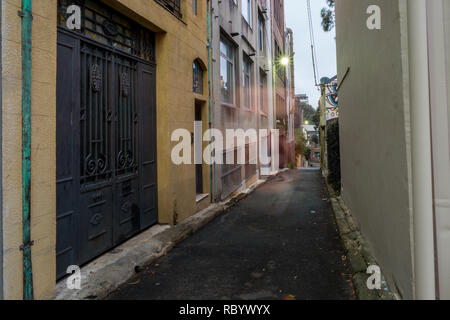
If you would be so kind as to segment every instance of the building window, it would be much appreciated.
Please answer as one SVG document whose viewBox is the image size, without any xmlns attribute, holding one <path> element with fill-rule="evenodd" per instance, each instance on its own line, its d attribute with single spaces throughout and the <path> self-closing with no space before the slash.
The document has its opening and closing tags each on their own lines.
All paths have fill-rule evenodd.
<svg viewBox="0 0 450 320">
<path fill-rule="evenodd" d="M 234 52 L 233 48 L 230 42 L 222 38 L 220 44 L 220 51 L 221 55 L 220 60 L 220 75 L 221 95 L 221 99 L 223 103 L 234 104 Z"/>
<path fill-rule="evenodd" d="M 283 23 L 284 14 L 283 16 L 284 11 L 282 2 L 279 0 L 275 0 L 274 7 L 274 16 L 275 20 L 277 23 L 279 30 L 283 30 L 284 21 Z"/>
<path fill-rule="evenodd" d="M 259 14 L 258 21 L 258 46 L 260 51 L 263 52 L 265 51 L 264 31 L 265 27 L 264 22 L 264 18 L 260 15 Z"/>
<path fill-rule="evenodd" d="M 182 19 L 181 7 L 180 0 L 154 0 L 164 6 L 167 10 L 171 12 L 177 17 L 180 19 Z"/>
<path fill-rule="evenodd" d="M 203 70 L 199 62 L 196 59 L 193 64 L 193 92 L 199 94 L 203 94 Z"/>
<path fill-rule="evenodd" d="M 81 7 L 81 30 L 71 30 L 95 41 L 115 48 L 116 49 L 144 59 L 148 61 L 155 61 L 155 34 L 126 17 L 117 12 L 111 11 L 109 7 L 98 1 L 86 1 L 58 0 L 58 24 L 60 28 L 67 28 L 67 20 L 70 16 L 67 12 L 67 8 L 74 3 Z"/>
<path fill-rule="evenodd" d="M 242 15 L 250 27 L 251 25 L 252 27 L 252 0 L 242 0 Z"/>
<path fill-rule="evenodd" d="M 195 0 L 192 0 L 192 9 L 194 14 L 197 15 L 197 2 L 199 1 Z"/>
<path fill-rule="evenodd" d="M 251 63 L 248 59 L 244 57 L 243 64 L 243 91 L 244 95 L 243 106 L 246 109 L 251 109 Z"/>
<path fill-rule="evenodd" d="M 266 89 L 265 91 L 267 84 L 267 78 L 264 72 L 262 70 L 260 73 L 260 111 L 264 113 L 267 113 L 266 98 Z"/>
<path fill-rule="evenodd" d="M 245 160 L 246 158 L 245 167 L 245 179 L 247 180 L 249 179 L 256 174 L 257 167 L 256 166 L 257 146 L 257 144 L 251 142 L 245 145 Z"/>
</svg>

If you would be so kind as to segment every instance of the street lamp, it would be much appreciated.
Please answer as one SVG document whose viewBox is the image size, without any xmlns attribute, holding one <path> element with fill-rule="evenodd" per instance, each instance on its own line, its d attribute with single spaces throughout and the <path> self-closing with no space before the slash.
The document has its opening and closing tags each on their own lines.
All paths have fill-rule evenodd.
<svg viewBox="0 0 450 320">
<path fill-rule="evenodd" d="M 280 61 L 281 65 L 286 66 L 288 66 L 289 62 L 289 57 L 285 57 L 287 56 L 283 57 L 282 57 Z"/>
</svg>

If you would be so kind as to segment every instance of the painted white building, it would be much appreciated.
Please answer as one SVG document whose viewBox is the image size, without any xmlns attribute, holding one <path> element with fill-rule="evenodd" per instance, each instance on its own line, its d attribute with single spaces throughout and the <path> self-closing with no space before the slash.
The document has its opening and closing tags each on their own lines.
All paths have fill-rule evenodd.
<svg viewBox="0 0 450 320">
<path fill-rule="evenodd" d="M 343 186 L 342 195 L 353 216 L 357 219 L 364 235 L 370 244 L 389 284 L 405 299 L 450 299 L 450 158 L 450 77 L 450 1 L 440 0 L 336 0 L 336 34 L 338 65 L 342 182 Z M 368 18 L 377 18 L 377 11 L 381 22 L 380 29 L 368 28 Z M 367 14 L 370 5 L 373 11 Z M 349 67 L 350 71 L 343 81 Z"/>
</svg>

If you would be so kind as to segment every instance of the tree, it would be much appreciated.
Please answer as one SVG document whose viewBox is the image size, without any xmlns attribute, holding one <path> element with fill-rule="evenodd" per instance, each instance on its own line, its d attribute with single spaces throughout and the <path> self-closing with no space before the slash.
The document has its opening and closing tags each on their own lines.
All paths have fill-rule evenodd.
<svg viewBox="0 0 450 320">
<path fill-rule="evenodd" d="M 306 155 L 306 148 L 307 142 L 303 132 L 303 128 L 299 128 L 295 130 L 295 148 L 296 156 L 301 156 L 305 157 Z"/>
<path fill-rule="evenodd" d="M 320 125 L 320 117 L 321 117 L 320 113 L 320 109 L 317 109 L 313 115 L 312 115 L 311 119 L 311 123 L 312 123 L 317 127 L 321 126 Z"/>
<path fill-rule="evenodd" d="M 323 30 L 327 32 L 331 31 L 334 28 L 335 24 L 335 0 L 327 0 L 327 2 L 328 8 L 322 8 L 321 13 Z"/>
<path fill-rule="evenodd" d="M 341 187 L 341 169 L 340 154 L 339 131 L 339 119 L 335 119 L 330 121 L 327 127 L 327 144 L 328 166 L 329 172 L 328 179 L 328 183 L 332 185 L 334 189 L 337 193 L 340 193 Z"/>
<path fill-rule="evenodd" d="M 302 102 L 301 106 L 302 106 L 303 113 L 304 117 L 304 121 L 309 121 L 311 124 L 313 121 L 313 117 L 316 112 L 316 110 L 310 105 Z"/>
</svg>

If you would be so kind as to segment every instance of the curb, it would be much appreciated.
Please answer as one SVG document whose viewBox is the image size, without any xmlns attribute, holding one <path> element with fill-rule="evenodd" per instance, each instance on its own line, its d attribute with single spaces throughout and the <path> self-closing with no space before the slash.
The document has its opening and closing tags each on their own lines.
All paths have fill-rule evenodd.
<svg viewBox="0 0 450 320">
<path fill-rule="evenodd" d="M 333 189 L 327 183 L 327 189 L 332 208 L 334 212 L 337 226 L 346 254 L 346 258 L 351 266 L 352 273 L 351 278 L 359 300 L 399 300 L 398 295 L 391 290 L 383 276 L 382 275 L 381 290 L 370 290 L 367 285 L 367 281 L 370 275 L 367 272 L 369 266 L 378 266 L 376 259 L 355 221 L 348 208 L 345 204 L 341 197 L 337 196 Z"/>
<path fill-rule="evenodd" d="M 225 202 L 212 205 L 206 209 L 199 212 L 174 226 L 162 225 L 157 225 L 129 240 L 111 251 L 106 253 L 87 265 L 81 268 L 81 290 L 76 290 L 67 289 L 66 278 L 59 281 L 56 286 L 55 300 L 98 300 L 103 299 L 146 267 L 165 255 L 179 243 L 198 231 L 218 217 L 229 210 L 255 191 L 259 187 L 271 179 L 259 180 L 251 187 Z"/>
</svg>

